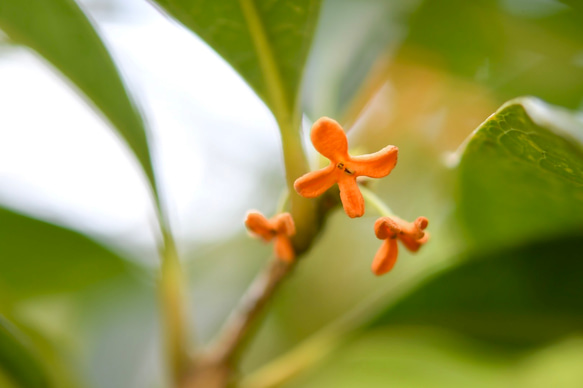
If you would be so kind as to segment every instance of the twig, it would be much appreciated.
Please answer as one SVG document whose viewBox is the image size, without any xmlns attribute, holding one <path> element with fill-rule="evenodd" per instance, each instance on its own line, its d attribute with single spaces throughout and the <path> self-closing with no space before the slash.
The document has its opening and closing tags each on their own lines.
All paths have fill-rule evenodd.
<svg viewBox="0 0 583 388">
<path fill-rule="evenodd" d="M 294 266 L 294 263 L 288 263 L 275 258 L 264 268 L 254 280 L 251 285 L 227 320 L 216 341 L 208 354 L 211 359 L 223 363 L 230 364 L 234 360 L 245 343 L 247 338 L 253 327 L 253 324 L 262 311 L 266 303 L 274 293 L 278 286 Z"/>
<path fill-rule="evenodd" d="M 275 258 L 259 273 L 227 320 L 217 338 L 211 346 L 194 360 L 193 368 L 183 381 L 180 387 L 187 388 L 203 387 L 208 388 L 223 388 L 227 386 L 232 374 L 234 365 L 254 326 L 265 305 L 272 296 L 281 282 L 292 269 L 295 263 L 288 263 Z"/>
</svg>

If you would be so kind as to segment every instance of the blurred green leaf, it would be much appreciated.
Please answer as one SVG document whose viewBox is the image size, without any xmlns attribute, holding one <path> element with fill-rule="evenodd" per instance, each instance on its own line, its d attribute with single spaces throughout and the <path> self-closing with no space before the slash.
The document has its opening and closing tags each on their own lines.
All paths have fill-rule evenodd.
<svg viewBox="0 0 583 388">
<path fill-rule="evenodd" d="M 575 61 L 583 49 L 583 34 L 581 28 L 581 12 L 573 6 L 566 6 L 556 1 L 534 1 L 512 0 L 499 1 L 479 0 L 470 2 L 461 0 L 424 0 L 408 22 L 408 35 L 399 54 L 421 63 L 437 65 L 452 73 L 488 86 L 504 101 L 519 95 L 535 95 L 553 103 L 572 108 L 579 107 L 583 93 L 583 68 Z"/>
<path fill-rule="evenodd" d="M 84 13 L 73 0 L 1 0 L 0 5 L 0 27 L 12 40 L 25 45 L 36 51 L 72 81 L 103 113 L 130 147 L 140 163 L 155 192 L 156 190 L 155 179 L 147 142 L 145 125 L 139 112 L 128 94 L 118 71 L 111 57 L 96 31 Z"/>
<path fill-rule="evenodd" d="M 129 264 L 115 254 L 79 233 L 57 226 L 21 215 L 5 209 L 0 209 L 0 300 L 14 301 L 41 295 L 77 291 L 116 277 L 121 274 L 128 274 Z"/>
<path fill-rule="evenodd" d="M 540 343 L 579 331 L 583 324 L 583 262 L 581 253 L 583 249 L 583 234 L 549 242 L 542 242 L 529 246 L 491 254 L 478 253 L 469 257 L 465 263 L 427 281 L 391 307 L 372 323 L 372 327 L 404 324 L 441 326 L 492 341 L 516 345 L 527 345 Z"/>
<path fill-rule="evenodd" d="M 583 139 L 583 122 L 563 110 L 545 104 L 533 98 L 523 98 L 508 102 L 478 128 L 463 151 L 459 167 L 459 213 L 471 238 L 481 246 L 510 245 L 550 235 L 559 235 L 574 228 L 583 226 L 583 148 L 579 139 Z"/>
<path fill-rule="evenodd" d="M 417 10 L 410 19 L 409 24 L 410 31 L 407 37 L 406 43 L 431 50 L 440 54 L 450 71 L 472 78 L 486 59 L 497 60 L 503 55 L 506 41 L 501 25 L 502 14 L 497 3 L 489 0 L 480 0 L 469 2 L 461 0 L 428 0 L 422 2 Z"/>
<path fill-rule="evenodd" d="M 306 71 L 306 86 L 303 91 L 304 110 L 315 119 L 322 116 L 338 117 L 343 113 L 358 91 L 378 58 L 386 53 L 390 44 L 394 45 L 402 39 L 404 24 L 404 14 L 416 5 L 411 2 L 399 0 L 390 2 L 382 0 L 324 0 L 322 6 L 317 31 L 313 45 L 313 51 L 309 58 Z"/>
<path fill-rule="evenodd" d="M 288 120 L 295 113 L 303 69 L 308 53 L 319 10 L 320 0 L 286 0 L 282 1 L 260 0 L 225 0 L 218 2 L 199 0 L 154 0 L 170 14 L 201 37 L 228 62 L 234 67 L 272 111 L 278 120 Z"/>
<path fill-rule="evenodd" d="M 43 388 L 51 386 L 45 371 L 38 358 L 38 356 L 22 333 L 19 332 L 16 327 L 0 316 L 0 371 L 13 381 L 16 387 L 21 388 Z"/>
<path fill-rule="evenodd" d="M 296 387 L 308 388 L 323 387 L 348 388 L 353 387 L 382 388 L 386 387 L 431 388 L 473 387 L 490 388 L 544 388 L 548 387 L 577 388 L 581 386 L 583 375 L 580 365 L 583 355 L 583 341 L 580 337 L 571 338 L 535 351 L 509 348 L 470 339 L 451 332 L 415 327 L 397 327 L 380 329 L 365 333 L 336 351 L 333 356 L 317 369 L 282 386 L 287 388 Z"/>
</svg>

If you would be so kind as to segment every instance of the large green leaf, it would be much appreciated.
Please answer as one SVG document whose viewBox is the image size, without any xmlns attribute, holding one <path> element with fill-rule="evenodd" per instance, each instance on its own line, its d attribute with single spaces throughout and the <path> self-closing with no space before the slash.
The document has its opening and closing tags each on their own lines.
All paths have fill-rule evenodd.
<svg viewBox="0 0 583 388">
<path fill-rule="evenodd" d="M 583 324 L 583 260 L 581 260 L 583 248 L 583 234 L 550 242 L 542 242 L 522 248 L 518 248 L 493 254 L 483 254 L 471 257 L 465 263 L 427 281 L 381 315 L 371 326 L 411 324 L 440 326 L 492 341 L 514 344 L 536 344 L 574 333 L 578 333 Z"/>
<path fill-rule="evenodd" d="M 19 332 L 16 327 L 0 316 L 0 374 L 5 375 L 14 386 L 20 388 L 44 388 L 50 386 L 49 379 L 44 368 L 39 360 L 38 356 L 22 333 Z"/>
<path fill-rule="evenodd" d="M 0 300 L 14 301 L 41 295 L 78 291 L 128 272 L 129 266 L 123 259 L 84 236 L 76 232 L 24 216 L 5 209 L 0 209 Z"/>
<path fill-rule="evenodd" d="M 74 83 L 95 105 L 107 118 L 130 147 L 138 159 L 155 192 L 156 188 L 143 119 L 129 96 L 118 71 L 109 53 L 93 27 L 78 5 L 72 0 L 1 0 L 0 5 L 0 27 L 12 40 L 30 47 L 41 55 Z"/>
<path fill-rule="evenodd" d="M 570 338 L 541 349 L 516 349 L 485 343 L 449 332 L 416 327 L 383 328 L 366 333 L 335 352 L 331 358 L 310 373 L 281 386 L 287 388 L 295 387 L 308 388 L 326 387 L 345 388 L 365 387 L 370 388 L 398 387 L 417 388 L 463 388 L 468 387 L 491 388 L 543 388 L 548 387 L 579 388 L 583 377 L 581 359 L 583 355 L 583 341 L 580 337 Z"/>
<path fill-rule="evenodd" d="M 533 98 L 523 98 L 508 102 L 482 124 L 471 137 L 463 152 L 459 167 L 459 212 L 471 238 L 481 246 L 494 246 L 498 244 L 515 244 L 549 235 L 559 235 L 572 229 L 583 227 L 583 147 L 579 139 L 583 139 L 583 122 L 567 112 L 545 104 Z"/>
<path fill-rule="evenodd" d="M 320 0 L 224 0 L 220 1 L 204 0 L 154 0 L 170 14 L 197 34 L 233 66 L 270 108 L 278 119 L 288 120 L 296 108 L 296 102 L 304 65 L 309 49 L 319 9 Z"/>
<path fill-rule="evenodd" d="M 583 234 L 492 254 L 473 255 L 461 265 L 437 274 L 390 307 L 352 340 L 338 349 L 321 365 L 286 386 L 311 387 L 323 386 L 346 387 L 366 386 L 447 387 L 459 386 L 510 387 L 580 386 L 582 379 L 580 364 L 583 353 L 583 342 L 580 337 L 583 320 L 583 287 L 580 280 L 583 276 L 583 262 L 580 257 L 583 246 Z"/>
</svg>

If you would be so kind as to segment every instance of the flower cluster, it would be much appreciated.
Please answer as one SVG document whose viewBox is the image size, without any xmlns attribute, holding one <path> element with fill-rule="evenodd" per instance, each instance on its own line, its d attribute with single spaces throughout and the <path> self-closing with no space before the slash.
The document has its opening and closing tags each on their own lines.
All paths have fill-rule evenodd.
<svg viewBox="0 0 583 388">
<path fill-rule="evenodd" d="M 373 178 L 380 178 L 388 176 L 397 163 L 398 147 L 390 145 L 372 154 L 357 156 L 351 156 L 348 152 L 348 140 L 342 128 L 335 120 L 324 117 L 314 123 L 311 133 L 311 140 L 316 150 L 330 161 L 329 165 L 322 169 L 305 174 L 294 182 L 294 187 L 298 194 L 308 198 L 318 197 L 334 185 L 338 184 L 342 205 L 347 215 L 352 218 L 361 217 L 365 211 L 364 199 L 357 182 L 357 177 L 362 176 Z M 372 264 L 372 271 L 377 275 L 381 275 L 391 270 L 396 262 L 398 251 L 397 240 L 401 241 L 409 251 L 416 252 L 428 240 L 429 236 L 425 231 L 429 222 L 426 217 L 419 217 L 412 224 L 394 216 L 385 217 L 378 218 L 374 227 L 376 236 L 384 241 L 376 254 Z M 257 212 L 250 212 L 247 217 L 246 224 L 250 231 L 267 241 L 275 238 L 275 256 L 282 260 L 291 262 L 295 256 L 290 238 L 296 232 L 290 213 L 282 213 L 269 220 Z"/>
</svg>

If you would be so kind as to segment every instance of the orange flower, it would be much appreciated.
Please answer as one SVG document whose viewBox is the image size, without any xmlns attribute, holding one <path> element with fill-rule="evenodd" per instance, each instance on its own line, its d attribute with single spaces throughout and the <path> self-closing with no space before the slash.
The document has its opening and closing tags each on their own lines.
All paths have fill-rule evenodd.
<svg viewBox="0 0 583 388">
<path fill-rule="evenodd" d="M 390 271 L 396 262 L 398 253 L 397 238 L 412 252 L 417 252 L 422 245 L 427 242 L 430 234 L 423 232 L 429 223 L 426 217 L 419 217 L 412 223 L 407 222 L 396 217 L 381 217 L 375 223 L 375 233 L 377 238 L 385 240 L 376 254 L 372 264 L 372 271 L 377 275 L 381 275 Z"/>
<path fill-rule="evenodd" d="M 330 160 L 330 165 L 325 168 L 308 173 L 297 179 L 294 184 L 295 190 L 301 195 L 308 198 L 313 198 L 322 194 L 337 182 L 340 190 L 340 197 L 346 214 L 351 218 L 360 217 L 364 214 L 364 200 L 356 181 L 357 176 L 367 176 L 373 178 L 379 178 L 387 176 L 396 165 L 398 150 L 397 146 L 388 146 L 375 153 L 366 155 L 352 157 L 348 153 L 348 144 L 346 136 L 341 126 L 335 121 L 326 117 L 322 117 L 314 123 L 311 133 L 311 140 L 317 151 Z"/>
<path fill-rule="evenodd" d="M 266 242 L 268 242 L 275 238 L 274 253 L 277 258 L 287 262 L 292 262 L 295 256 L 295 252 L 289 238 L 295 234 L 295 226 L 292 218 L 289 213 L 281 213 L 268 220 L 260 213 L 256 211 L 248 211 L 245 224 L 250 231 L 261 238 Z"/>
</svg>

